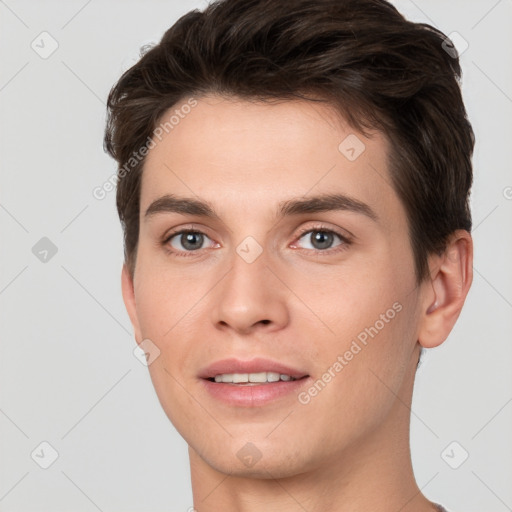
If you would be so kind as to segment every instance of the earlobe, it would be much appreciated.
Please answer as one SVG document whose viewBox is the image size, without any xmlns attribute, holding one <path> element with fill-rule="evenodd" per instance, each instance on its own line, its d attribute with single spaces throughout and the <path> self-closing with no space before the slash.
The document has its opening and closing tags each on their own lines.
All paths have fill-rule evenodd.
<svg viewBox="0 0 512 512">
<path fill-rule="evenodd" d="M 431 258 L 431 267 L 430 288 L 425 295 L 424 306 L 418 339 L 421 346 L 427 348 L 433 348 L 444 342 L 453 328 L 462 308 L 471 285 L 473 274 L 473 247 L 471 235 L 466 230 L 458 230 L 452 235 L 443 254 Z"/>
<path fill-rule="evenodd" d="M 142 341 L 142 338 L 137 314 L 133 279 L 132 279 L 126 263 L 123 266 L 121 278 L 122 292 L 123 300 L 128 314 L 134 330 L 135 339 L 138 344 Z"/>
</svg>

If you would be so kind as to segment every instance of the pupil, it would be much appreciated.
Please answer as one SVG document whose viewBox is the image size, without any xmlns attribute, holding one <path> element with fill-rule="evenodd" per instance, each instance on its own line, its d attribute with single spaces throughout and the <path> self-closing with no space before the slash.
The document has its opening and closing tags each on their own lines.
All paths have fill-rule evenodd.
<svg viewBox="0 0 512 512">
<path fill-rule="evenodd" d="M 332 241 L 332 235 L 333 234 L 320 231 L 311 234 L 311 236 L 313 245 L 317 247 L 319 249 L 323 249 L 327 248 L 331 245 Z"/>
<path fill-rule="evenodd" d="M 199 233 L 187 233 L 182 235 L 181 240 L 182 244 L 186 249 L 193 250 L 201 247 L 202 243 L 202 237 L 203 235 Z M 199 243 L 197 247 L 198 240 L 200 242 Z"/>
</svg>

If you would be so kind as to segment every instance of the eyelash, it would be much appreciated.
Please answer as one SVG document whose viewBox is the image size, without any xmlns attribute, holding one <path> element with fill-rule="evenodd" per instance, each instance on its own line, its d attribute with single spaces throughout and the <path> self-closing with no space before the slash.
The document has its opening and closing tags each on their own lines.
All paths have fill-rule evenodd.
<svg viewBox="0 0 512 512">
<path fill-rule="evenodd" d="M 318 225 L 306 228 L 300 231 L 296 239 L 299 240 L 306 234 L 314 232 L 319 232 L 333 234 L 337 236 L 341 241 L 342 243 L 334 248 L 321 250 L 317 249 L 303 249 L 312 252 L 316 255 L 329 255 L 346 250 L 352 243 L 351 239 L 337 231 L 322 225 Z M 207 234 L 198 229 L 187 228 L 179 231 L 173 232 L 165 237 L 162 243 L 167 253 L 172 256 L 181 257 L 188 257 L 195 256 L 201 250 L 189 251 L 182 251 L 178 252 L 169 248 L 169 243 L 171 239 L 178 235 L 186 234 L 188 233 L 201 234 L 207 237 L 209 236 Z"/>
</svg>

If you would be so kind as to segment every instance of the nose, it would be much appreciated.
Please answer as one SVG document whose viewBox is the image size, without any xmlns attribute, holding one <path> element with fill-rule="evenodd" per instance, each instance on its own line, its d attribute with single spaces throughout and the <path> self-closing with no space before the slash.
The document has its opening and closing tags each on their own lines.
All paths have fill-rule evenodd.
<svg viewBox="0 0 512 512">
<path fill-rule="evenodd" d="M 281 280 L 276 277 L 280 272 L 275 268 L 269 269 L 270 262 L 264 251 L 255 261 L 247 262 L 236 253 L 232 256 L 230 269 L 214 289 L 211 298 L 213 306 L 212 311 L 212 321 L 216 328 L 227 330 L 231 329 L 239 334 L 248 334 L 256 330 L 263 330 L 268 333 L 284 328 L 289 320 L 289 313 L 287 303 L 290 293 Z"/>
</svg>

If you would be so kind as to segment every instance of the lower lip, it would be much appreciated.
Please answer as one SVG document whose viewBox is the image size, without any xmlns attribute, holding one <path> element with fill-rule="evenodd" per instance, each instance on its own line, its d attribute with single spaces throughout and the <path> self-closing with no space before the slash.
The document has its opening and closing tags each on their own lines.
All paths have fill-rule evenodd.
<svg viewBox="0 0 512 512">
<path fill-rule="evenodd" d="M 219 383 L 204 379 L 201 379 L 207 391 L 215 398 L 229 405 L 244 407 L 259 407 L 289 395 L 293 394 L 298 395 L 299 391 L 311 377 L 306 377 L 292 381 L 281 381 L 258 385 L 239 385 L 227 383 Z"/>
</svg>

